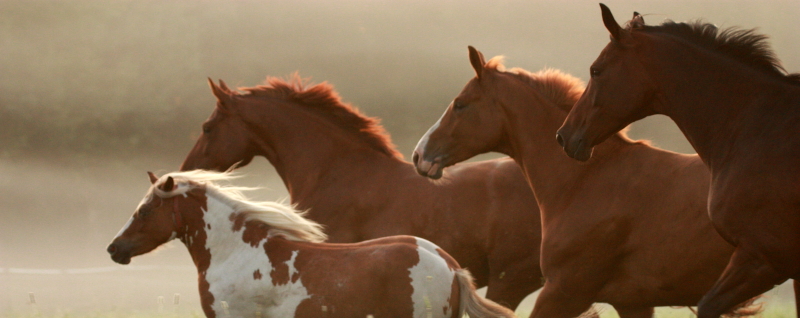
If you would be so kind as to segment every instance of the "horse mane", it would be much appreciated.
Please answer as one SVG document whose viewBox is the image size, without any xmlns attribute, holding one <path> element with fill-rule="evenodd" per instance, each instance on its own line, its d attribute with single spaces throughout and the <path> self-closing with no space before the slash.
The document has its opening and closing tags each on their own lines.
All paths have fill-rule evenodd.
<svg viewBox="0 0 800 318">
<path fill-rule="evenodd" d="M 565 112 L 569 113 L 574 105 L 582 95 L 585 89 L 585 84 L 581 79 L 553 68 L 546 68 L 534 73 L 521 68 L 513 68 L 506 70 L 503 64 L 503 56 L 496 56 L 491 59 L 485 64 L 485 68 L 512 75 L 535 89 Z M 627 135 L 628 126 L 615 135 L 623 140 L 633 142 Z M 637 141 L 641 143 L 647 143 L 647 141 Z"/>
<path fill-rule="evenodd" d="M 238 88 L 250 94 L 240 96 L 266 97 L 276 98 L 302 105 L 307 109 L 324 117 L 339 127 L 360 139 L 371 147 L 388 156 L 403 159 L 403 155 L 397 150 L 388 134 L 380 123 L 380 119 L 364 115 L 355 107 L 347 103 L 342 102 L 341 98 L 331 85 L 326 82 L 310 85 L 307 79 L 302 78 L 295 72 L 286 80 L 274 77 L 267 77 L 266 84 L 253 87 Z"/>
<path fill-rule="evenodd" d="M 218 184 L 217 181 L 229 181 L 240 177 L 232 172 L 217 172 L 202 170 L 167 173 L 158 179 L 151 187 L 151 193 L 163 198 L 167 198 L 185 194 L 194 189 L 203 188 L 207 196 L 212 196 L 233 208 L 235 213 L 243 215 L 245 220 L 259 222 L 270 227 L 269 234 L 282 236 L 289 240 L 312 242 L 324 242 L 328 237 L 322 230 L 323 226 L 303 217 L 305 212 L 296 211 L 293 207 L 277 202 L 255 202 L 248 199 L 242 192 L 255 189 L 247 187 L 238 187 Z M 175 189 L 167 193 L 157 188 L 171 176 L 176 184 Z"/>
<path fill-rule="evenodd" d="M 649 26 L 628 22 L 626 29 L 634 31 L 641 30 L 648 33 L 659 33 L 674 36 L 691 42 L 697 45 L 722 54 L 749 66 L 797 85 L 800 84 L 800 74 L 787 72 L 774 52 L 769 45 L 767 35 L 756 33 L 756 29 L 744 29 L 733 27 L 720 30 L 715 25 L 698 20 L 686 23 L 667 21 L 657 26 Z"/>
</svg>

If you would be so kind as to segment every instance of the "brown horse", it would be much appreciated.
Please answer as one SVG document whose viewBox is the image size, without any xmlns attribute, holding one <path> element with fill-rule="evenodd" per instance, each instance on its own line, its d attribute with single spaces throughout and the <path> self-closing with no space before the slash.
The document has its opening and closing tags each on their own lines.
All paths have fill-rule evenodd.
<svg viewBox="0 0 800 318">
<path fill-rule="evenodd" d="M 710 174 L 697 156 L 679 154 L 654 148 L 643 142 L 632 142 L 621 132 L 597 147 L 597 157 L 583 165 L 570 160 L 553 139 L 553 135 L 583 90 L 581 80 L 554 70 L 546 70 L 533 74 L 521 69 L 504 70 L 499 57 L 486 62 L 478 51 L 470 47 L 470 61 L 477 74 L 453 101 L 439 121 L 423 136 L 415 150 L 414 160 L 420 175 L 436 178 L 444 168 L 483 152 L 494 151 L 508 154 L 520 164 L 539 202 L 543 222 L 542 269 L 547 281 L 537 300 L 532 317 L 542 318 L 575 317 L 596 301 L 612 304 L 621 317 L 651 317 L 655 306 L 687 306 L 696 304 L 722 271 L 733 250 L 715 231 L 707 218 L 706 201 Z"/>
<path fill-rule="evenodd" d="M 324 225 L 331 242 L 347 243 L 401 234 L 423 237 L 442 247 L 475 276 L 478 286 L 488 286 L 487 298 L 514 309 L 522 299 L 542 286 L 539 259 L 541 232 L 538 206 L 517 164 L 509 159 L 467 164 L 450 171 L 445 182 L 435 184 L 416 175 L 413 166 L 402 159 L 377 121 L 364 116 L 351 106 L 343 103 L 330 85 L 324 83 L 306 87 L 296 75 L 290 82 L 269 78 L 269 85 L 243 89 L 245 95 L 232 91 L 221 82 L 220 86 L 209 83 L 218 100 L 216 108 L 203 127 L 203 133 L 183 163 L 181 170 L 200 168 L 226 170 L 235 165 L 245 165 L 255 156 L 264 156 L 271 162 L 289 190 L 292 203 L 302 210 L 309 209 L 308 217 Z"/>
<path fill-rule="evenodd" d="M 592 148 L 629 123 L 652 114 L 666 114 L 677 124 L 712 173 L 712 182 L 708 203 L 711 220 L 722 237 L 736 247 L 725 271 L 699 304 L 699 318 L 714 318 L 742 301 L 766 291 L 790 278 L 800 279 L 800 134 L 800 74 L 787 74 L 767 44 L 766 37 L 749 30 L 729 29 L 721 31 L 711 24 L 667 22 L 658 26 L 646 26 L 641 16 L 636 13 L 626 28 L 621 28 L 605 5 L 601 5 L 603 21 L 612 39 L 591 67 L 591 78 L 587 90 L 574 107 L 558 133 L 558 140 L 572 158 L 584 161 L 591 156 Z M 796 298 L 800 289 L 795 279 Z"/>
<path fill-rule="evenodd" d="M 273 202 L 251 202 L 242 194 L 242 188 L 218 185 L 218 181 L 227 181 L 234 177 L 229 174 L 198 170 L 164 175 L 160 178 L 150 173 L 152 186 L 129 221 L 114 239 L 107 249 L 114 261 L 128 265 L 132 257 L 146 253 L 160 245 L 177 238 L 185 244 L 197 268 L 202 308 L 207 317 L 370 317 L 440 317 L 461 318 L 466 313 L 471 317 L 515 317 L 512 311 L 482 298 L 477 295 L 469 272 L 461 268 L 451 256 L 427 240 L 410 236 L 393 236 L 352 244 L 336 244 L 322 243 L 325 238 L 321 225 L 306 219 L 290 206 Z"/>
</svg>

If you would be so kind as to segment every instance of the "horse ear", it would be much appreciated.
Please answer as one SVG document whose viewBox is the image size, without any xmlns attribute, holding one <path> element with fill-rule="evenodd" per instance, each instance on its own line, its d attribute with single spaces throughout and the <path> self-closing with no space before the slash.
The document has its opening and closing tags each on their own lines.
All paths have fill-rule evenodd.
<svg viewBox="0 0 800 318">
<path fill-rule="evenodd" d="M 610 32 L 612 39 L 616 40 L 620 39 L 621 28 L 614 18 L 613 15 L 608 7 L 601 3 L 600 4 L 602 15 L 603 22 L 608 31 Z"/>
<path fill-rule="evenodd" d="M 231 91 L 223 80 L 220 79 L 219 82 L 219 87 L 227 93 L 230 93 Z"/>
<path fill-rule="evenodd" d="M 158 188 L 161 190 L 165 192 L 170 192 L 175 189 L 174 188 L 175 186 L 174 180 L 171 176 L 167 178 L 167 180 Z"/>
<path fill-rule="evenodd" d="M 158 177 L 153 173 L 149 171 L 147 173 L 149 177 L 151 184 L 155 184 L 155 183 L 158 179 Z"/>
<path fill-rule="evenodd" d="M 632 20 L 630 22 L 631 27 L 637 29 L 642 28 L 645 26 L 645 22 L 642 15 L 635 11 L 634 11 Z"/>
<path fill-rule="evenodd" d="M 208 82 L 213 94 L 214 94 L 218 101 L 220 105 L 225 106 L 231 102 L 231 97 L 230 92 L 225 84 L 220 79 L 220 86 L 216 85 L 211 78 L 208 78 Z"/>
<path fill-rule="evenodd" d="M 480 78 L 482 74 L 484 69 L 485 61 L 483 54 L 473 47 L 468 45 L 469 55 L 470 61 L 473 67 L 476 72 L 478 78 Z"/>
</svg>

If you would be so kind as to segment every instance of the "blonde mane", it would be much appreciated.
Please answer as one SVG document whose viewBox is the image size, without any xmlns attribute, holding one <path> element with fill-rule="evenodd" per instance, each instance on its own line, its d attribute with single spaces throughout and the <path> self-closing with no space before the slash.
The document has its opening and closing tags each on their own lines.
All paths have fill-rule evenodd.
<svg viewBox="0 0 800 318">
<path fill-rule="evenodd" d="M 251 201 L 244 195 L 244 191 L 254 190 L 254 188 L 223 185 L 217 183 L 221 181 L 229 181 L 240 177 L 232 172 L 215 172 L 203 170 L 195 170 L 182 172 L 174 172 L 163 175 L 151 186 L 151 194 L 163 198 L 167 198 L 185 194 L 194 189 L 200 188 L 204 189 L 207 196 L 213 197 L 230 206 L 235 212 L 244 215 L 246 221 L 257 221 L 270 227 L 269 236 L 279 235 L 293 241 L 322 242 L 326 240 L 327 236 L 322 230 L 323 226 L 303 217 L 305 212 L 296 211 L 293 207 L 277 202 L 257 202 Z M 169 177 L 173 178 L 176 186 L 172 191 L 168 192 L 163 191 L 159 188 Z"/>
</svg>

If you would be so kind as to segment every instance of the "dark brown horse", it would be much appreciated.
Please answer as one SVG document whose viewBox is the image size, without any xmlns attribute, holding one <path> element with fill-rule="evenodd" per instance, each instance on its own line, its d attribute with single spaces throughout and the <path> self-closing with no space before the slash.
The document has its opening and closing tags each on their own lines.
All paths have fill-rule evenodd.
<svg viewBox="0 0 800 318">
<path fill-rule="evenodd" d="M 543 223 L 542 268 L 547 281 L 537 300 L 532 317 L 542 318 L 575 317 L 596 301 L 612 304 L 621 317 L 651 317 L 655 306 L 687 306 L 696 304 L 722 271 L 733 250 L 715 231 L 707 217 L 706 202 L 710 174 L 697 156 L 679 154 L 654 148 L 643 142 L 633 142 L 620 132 L 597 147 L 597 157 L 584 165 L 569 159 L 552 137 L 583 90 L 581 80 L 554 70 L 547 70 L 532 74 L 522 69 L 504 70 L 499 57 L 486 62 L 481 54 L 470 46 L 470 61 L 477 74 L 453 101 L 439 121 L 421 139 L 415 151 L 414 160 L 420 174 L 436 178 L 444 168 L 483 152 L 494 151 L 508 154 L 521 165 L 540 205 Z"/>
<path fill-rule="evenodd" d="M 591 155 L 593 147 L 629 123 L 653 114 L 666 114 L 677 124 L 712 173 L 712 180 L 708 203 L 711 220 L 722 237 L 736 247 L 725 272 L 699 303 L 699 318 L 715 318 L 742 301 L 766 291 L 790 278 L 800 279 L 800 133 L 800 75 L 786 73 L 766 42 L 766 37 L 749 30 L 729 29 L 721 31 L 711 24 L 667 22 L 658 26 L 646 26 L 641 16 L 636 13 L 625 29 L 621 28 L 607 7 L 601 4 L 603 21 L 612 39 L 591 67 L 591 82 L 557 134 L 567 153 L 575 159 L 586 161 Z M 800 291 L 795 280 L 796 297 Z"/>
<path fill-rule="evenodd" d="M 236 164 L 245 165 L 255 156 L 264 156 L 271 162 L 284 182 L 297 209 L 309 209 L 309 218 L 324 225 L 331 242 L 347 243 L 401 234 L 423 237 L 442 247 L 474 275 L 478 286 L 489 286 L 486 297 L 514 309 L 523 298 L 541 287 L 541 272 L 539 268 L 539 248 L 541 240 L 540 219 L 536 202 L 517 164 L 508 158 L 464 165 L 449 172 L 445 182 L 433 183 L 415 174 L 413 166 L 402 159 L 377 121 L 362 115 L 357 110 L 342 102 L 331 86 L 325 83 L 307 87 L 297 76 L 289 82 L 272 78 L 267 85 L 244 89 L 244 94 L 210 83 L 218 104 L 208 121 L 203 124 L 203 133 L 183 163 L 181 170 L 200 168 L 225 170 Z"/>
</svg>

